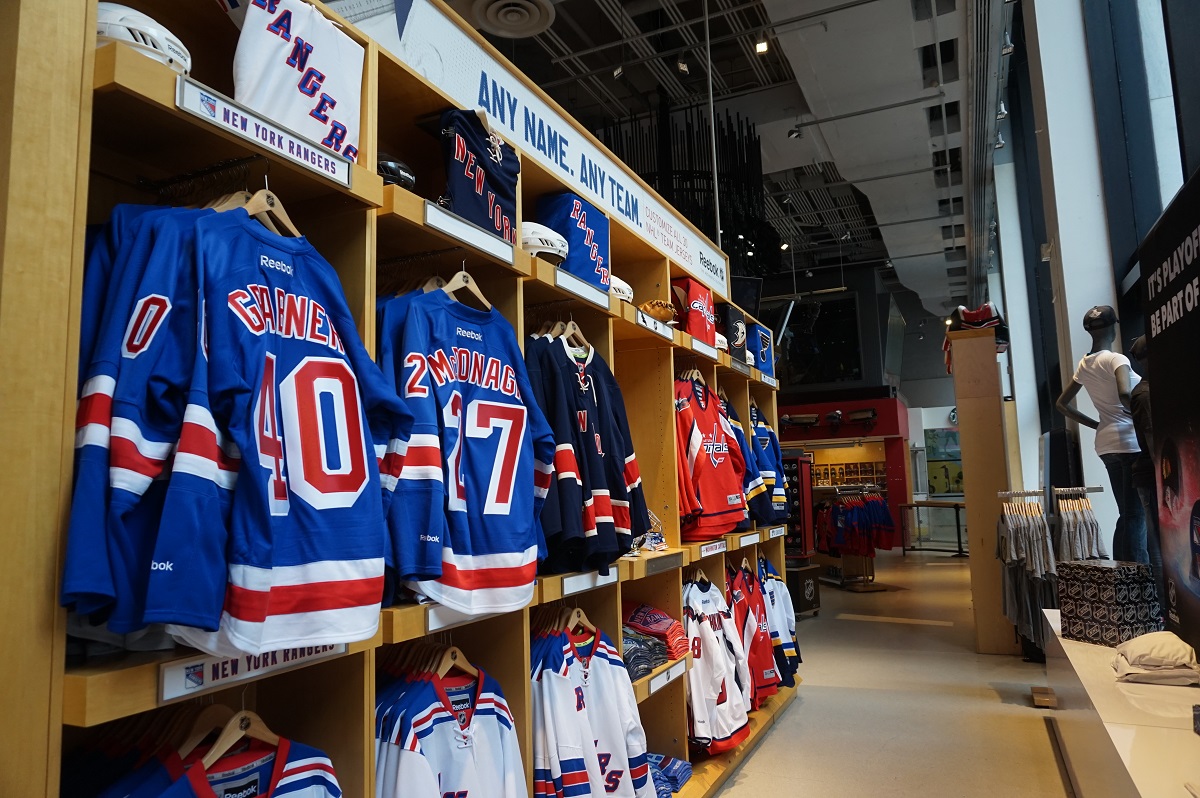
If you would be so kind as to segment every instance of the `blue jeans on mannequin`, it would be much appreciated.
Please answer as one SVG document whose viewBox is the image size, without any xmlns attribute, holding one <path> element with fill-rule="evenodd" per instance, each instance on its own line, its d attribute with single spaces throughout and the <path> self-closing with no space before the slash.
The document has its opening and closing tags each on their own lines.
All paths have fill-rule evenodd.
<svg viewBox="0 0 1200 798">
<path fill-rule="evenodd" d="M 1137 485 L 1136 489 L 1143 507 L 1145 520 L 1148 560 L 1154 577 L 1160 605 L 1165 607 L 1165 595 L 1160 535 L 1158 520 L 1157 491 L 1156 486 L 1152 484 L 1148 486 Z"/>
<path fill-rule="evenodd" d="M 1113 558 L 1119 561 L 1148 563 L 1146 520 L 1141 500 L 1134 488 L 1131 467 L 1140 454 L 1136 453 L 1115 453 L 1100 455 L 1109 475 L 1111 489 L 1118 506 L 1119 515 L 1113 537 Z"/>
</svg>

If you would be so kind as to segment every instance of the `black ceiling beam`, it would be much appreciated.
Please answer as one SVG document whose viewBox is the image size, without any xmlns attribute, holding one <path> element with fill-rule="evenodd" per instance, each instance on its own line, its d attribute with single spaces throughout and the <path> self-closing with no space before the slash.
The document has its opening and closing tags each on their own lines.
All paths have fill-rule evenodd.
<svg viewBox="0 0 1200 798">
<path fill-rule="evenodd" d="M 841 11 L 878 2 L 880 0 L 850 0 L 836 6 L 771 23 L 745 28 L 737 32 L 712 38 L 709 43 L 714 45 L 738 39 L 782 27 L 807 21 Z M 656 53 L 652 55 L 631 59 L 621 59 L 620 66 L 627 67 L 681 54 L 700 48 L 701 44 L 694 44 Z M 614 66 L 610 65 L 566 78 L 543 83 L 541 88 L 547 90 L 562 85 L 569 84 L 590 76 L 610 72 Z"/>
<path fill-rule="evenodd" d="M 863 178 L 852 181 L 844 180 L 826 183 L 819 186 L 809 187 L 797 187 L 767 193 L 768 197 L 788 196 L 796 193 L 823 189 L 833 187 L 848 186 L 852 187 L 860 183 L 917 175 L 951 169 L 949 164 L 938 166 Z M 778 181 L 768 175 L 767 179 Z"/>
</svg>

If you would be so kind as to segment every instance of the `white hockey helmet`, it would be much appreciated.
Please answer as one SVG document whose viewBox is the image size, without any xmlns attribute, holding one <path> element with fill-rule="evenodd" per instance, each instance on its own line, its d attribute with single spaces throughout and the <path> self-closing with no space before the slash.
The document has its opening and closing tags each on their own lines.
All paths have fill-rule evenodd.
<svg viewBox="0 0 1200 798">
<path fill-rule="evenodd" d="M 615 275 L 610 275 L 610 284 L 609 288 L 610 292 L 621 300 L 629 303 L 633 303 L 633 292 L 628 283 Z"/>
<path fill-rule="evenodd" d="M 564 237 L 552 229 L 544 225 L 523 220 L 521 234 L 521 246 L 530 253 L 556 265 L 564 260 L 568 252 L 568 243 Z"/>
<path fill-rule="evenodd" d="M 721 351 L 729 352 L 729 345 L 726 336 L 720 333 L 715 333 L 715 348 Z"/>
<path fill-rule="evenodd" d="M 177 37 L 154 19 L 128 6 L 110 2 L 99 2 L 98 6 L 97 25 L 97 45 L 101 46 L 111 41 L 118 41 L 135 48 L 144 54 L 169 66 L 175 71 L 185 75 L 190 73 L 192 60 L 189 51 Z"/>
</svg>

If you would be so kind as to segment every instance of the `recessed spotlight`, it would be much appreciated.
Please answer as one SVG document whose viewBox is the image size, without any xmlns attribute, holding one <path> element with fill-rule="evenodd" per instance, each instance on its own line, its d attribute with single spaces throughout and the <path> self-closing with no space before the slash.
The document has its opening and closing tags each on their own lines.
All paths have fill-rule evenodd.
<svg viewBox="0 0 1200 798">
<path fill-rule="evenodd" d="M 747 256 L 752 257 L 754 256 L 754 252 L 751 250 L 747 252 Z"/>
<path fill-rule="evenodd" d="M 769 48 L 768 42 L 764 39 L 759 39 L 756 44 L 755 49 L 756 53 L 761 55 L 767 53 Z"/>
</svg>

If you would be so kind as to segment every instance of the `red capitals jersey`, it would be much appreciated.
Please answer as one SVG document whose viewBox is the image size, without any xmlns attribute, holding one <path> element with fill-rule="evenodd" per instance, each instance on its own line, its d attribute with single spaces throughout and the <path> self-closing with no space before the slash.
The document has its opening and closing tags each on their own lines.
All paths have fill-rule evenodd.
<svg viewBox="0 0 1200 798">
<path fill-rule="evenodd" d="M 685 457 L 679 465 L 685 472 L 680 474 L 681 484 L 693 491 L 701 509 L 692 522 L 686 525 L 681 535 L 684 541 L 707 540 L 729 532 L 748 516 L 742 487 L 745 463 L 734 432 L 722 410 L 720 400 L 707 386 L 687 380 L 677 380 L 675 384 L 677 434 L 681 443 L 686 446 Z"/>
<path fill-rule="evenodd" d="M 729 567 L 726 573 L 726 586 L 727 598 L 746 653 L 750 673 L 749 698 L 753 709 L 759 709 L 767 698 L 778 692 L 779 679 L 765 603 L 761 587 L 756 575 L 743 568 L 735 570 Z"/>
<path fill-rule="evenodd" d="M 697 339 L 711 346 L 715 346 L 716 320 L 713 297 L 710 289 L 692 278 L 679 278 L 671 280 L 676 311 L 675 318 L 682 330 Z"/>
</svg>

